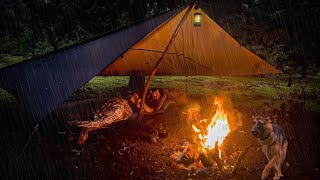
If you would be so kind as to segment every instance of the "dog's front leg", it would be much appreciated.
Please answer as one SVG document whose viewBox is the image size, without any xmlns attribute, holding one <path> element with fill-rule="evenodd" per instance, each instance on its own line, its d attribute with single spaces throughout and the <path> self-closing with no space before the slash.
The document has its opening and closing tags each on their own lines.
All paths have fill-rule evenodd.
<svg viewBox="0 0 320 180">
<path fill-rule="evenodd" d="M 263 179 L 263 180 L 267 178 L 269 175 L 269 173 L 271 169 L 275 164 L 279 157 L 278 155 L 274 155 L 272 158 L 265 167 L 263 171 L 261 179 Z"/>
<path fill-rule="evenodd" d="M 276 180 L 281 179 L 279 178 L 283 176 L 281 172 L 280 162 L 277 161 L 280 161 L 280 157 L 275 163 L 273 167 L 274 171 L 274 176 L 273 180 Z"/>
</svg>

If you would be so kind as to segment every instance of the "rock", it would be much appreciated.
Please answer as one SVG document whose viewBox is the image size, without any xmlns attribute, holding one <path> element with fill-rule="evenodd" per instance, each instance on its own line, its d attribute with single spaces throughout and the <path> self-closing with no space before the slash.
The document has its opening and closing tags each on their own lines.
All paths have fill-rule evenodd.
<svg viewBox="0 0 320 180">
<path fill-rule="evenodd" d="M 153 143 L 157 143 L 158 139 L 158 138 L 153 136 L 149 136 L 148 138 L 148 142 Z"/>
</svg>

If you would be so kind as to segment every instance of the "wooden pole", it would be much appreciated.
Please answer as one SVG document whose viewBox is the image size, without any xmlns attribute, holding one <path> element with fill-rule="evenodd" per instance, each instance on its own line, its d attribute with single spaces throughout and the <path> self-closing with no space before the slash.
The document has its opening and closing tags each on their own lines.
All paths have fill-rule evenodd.
<svg viewBox="0 0 320 180">
<path fill-rule="evenodd" d="M 192 9 L 194 4 L 195 3 L 190 3 L 190 4 L 186 12 L 178 25 L 178 26 L 175 31 L 170 40 L 166 48 L 157 62 L 152 71 L 151 74 L 150 74 L 145 86 L 141 102 L 141 106 L 139 114 L 140 119 L 142 114 L 143 113 L 143 109 L 145 102 L 147 91 L 156 72 L 158 68 L 164 59 L 165 54 L 167 53 L 173 41 L 174 41 L 177 34 L 181 28 L 185 20 Z"/>
</svg>

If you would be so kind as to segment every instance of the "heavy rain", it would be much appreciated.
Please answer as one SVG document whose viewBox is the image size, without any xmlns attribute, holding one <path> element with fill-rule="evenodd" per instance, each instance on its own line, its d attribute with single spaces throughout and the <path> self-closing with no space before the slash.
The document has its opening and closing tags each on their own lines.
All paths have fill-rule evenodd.
<svg viewBox="0 0 320 180">
<path fill-rule="evenodd" d="M 0 5 L 0 165 L 1 179 L 319 179 L 320 125 L 320 4 L 317 0 L 90 0 L 83 1 L 76 0 L 1 0 Z"/>
</svg>

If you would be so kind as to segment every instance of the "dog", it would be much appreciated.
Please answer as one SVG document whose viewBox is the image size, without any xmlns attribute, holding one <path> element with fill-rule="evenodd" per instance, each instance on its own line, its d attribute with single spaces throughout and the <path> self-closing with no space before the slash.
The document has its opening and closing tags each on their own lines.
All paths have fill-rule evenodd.
<svg viewBox="0 0 320 180">
<path fill-rule="evenodd" d="M 254 136 L 258 138 L 259 141 L 262 146 L 262 150 L 269 162 L 265 167 L 263 171 L 261 179 L 266 179 L 269 175 L 271 168 L 275 169 L 274 170 L 275 174 L 273 179 L 279 179 L 284 176 L 281 171 L 281 167 L 285 160 L 288 146 L 288 142 L 286 136 L 282 127 L 276 124 L 272 124 L 270 118 L 262 116 L 258 116 L 254 114 L 252 117 L 254 125 L 252 126 L 251 132 Z"/>
</svg>

